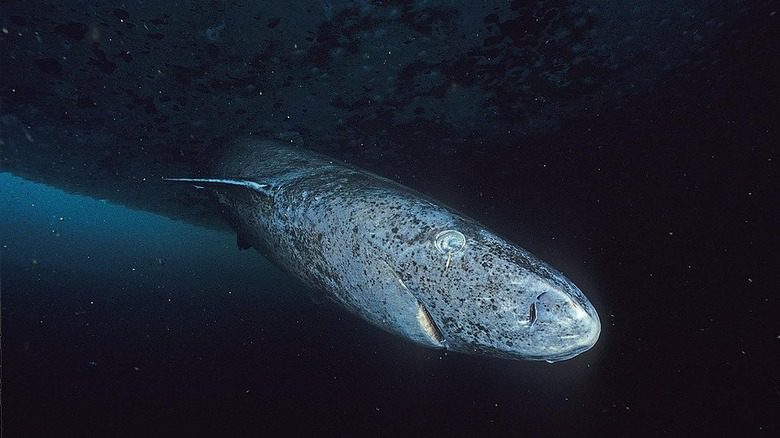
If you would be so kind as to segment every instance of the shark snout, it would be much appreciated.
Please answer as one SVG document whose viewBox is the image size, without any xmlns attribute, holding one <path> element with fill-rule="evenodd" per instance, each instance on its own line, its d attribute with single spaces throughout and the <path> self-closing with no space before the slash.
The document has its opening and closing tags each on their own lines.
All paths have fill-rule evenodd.
<svg viewBox="0 0 780 438">
<path fill-rule="evenodd" d="M 531 330 L 537 331 L 539 335 L 548 339 L 541 345 L 546 345 L 548 350 L 542 359 L 552 362 L 563 360 L 573 357 L 591 348 L 597 341 L 601 331 L 601 326 L 599 318 L 593 306 L 587 301 L 583 304 L 565 292 L 554 290 L 550 290 L 542 293 L 537 296 L 531 310 L 532 324 Z"/>
</svg>

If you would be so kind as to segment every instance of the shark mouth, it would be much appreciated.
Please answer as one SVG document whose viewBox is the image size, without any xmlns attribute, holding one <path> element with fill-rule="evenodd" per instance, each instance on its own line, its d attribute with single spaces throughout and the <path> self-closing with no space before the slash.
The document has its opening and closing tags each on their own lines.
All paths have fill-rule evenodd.
<svg viewBox="0 0 780 438">
<path fill-rule="evenodd" d="M 424 306 L 418 301 L 417 310 L 417 320 L 420 326 L 423 330 L 434 343 L 443 347 L 446 346 L 446 341 L 441 331 L 431 317 L 430 314 Z"/>
</svg>

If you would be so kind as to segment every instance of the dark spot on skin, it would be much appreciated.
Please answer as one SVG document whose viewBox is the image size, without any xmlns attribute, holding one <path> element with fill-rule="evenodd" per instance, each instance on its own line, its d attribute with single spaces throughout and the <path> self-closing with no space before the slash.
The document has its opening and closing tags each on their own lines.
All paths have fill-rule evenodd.
<svg viewBox="0 0 780 438">
<path fill-rule="evenodd" d="M 83 39 L 86 34 L 88 30 L 88 26 L 82 23 L 71 21 L 66 24 L 62 24 L 55 26 L 54 30 L 58 34 L 67 39 L 74 41 L 79 41 Z"/>
<path fill-rule="evenodd" d="M 492 23 L 497 23 L 499 22 L 499 18 L 497 14 L 491 14 L 484 17 L 483 22 L 487 24 Z"/>
<path fill-rule="evenodd" d="M 129 14 L 128 12 L 122 9 L 117 8 L 113 10 L 113 14 L 118 18 L 124 20 L 128 19 L 130 15 Z"/>
<path fill-rule="evenodd" d="M 269 19 L 267 26 L 272 29 L 276 27 L 280 24 L 281 18 L 272 18 L 274 19 Z"/>
<path fill-rule="evenodd" d="M 127 94 L 133 98 L 133 103 L 144 108 L 145 113 L 150 114 L 157 114 L 158 111 L 154 103 L 154 99 L 150 96 L 144 97 L 138 96 L 133 90 L 128 90 Z"/>
<path fill-rule="evenodd" d="M 97 105 L 95 101 L 86 96 L 79 96 L 77 99 L 77 107 L 83 109 L 96 107 Z"/>
<path fill-rule="evenodd" d="M 97 43 L 92 45 L 92 51 L 95 57 L 90 57 L 89 64 L 94 66 L 98 68 L 101 72 L 108 74 L 112 74 L 116 69 L 116 64 L 108 60 L 108 59 L 104 51 L 100 49 L 99 45 Z"/>
<path fill-rule="evenodd" d="M 17 15 L 13 15 L 11 16 L 10 17 L 11 23 L 18 26 L 23 26 L 27 24 L 26 19 L 23 17 Z"/>
<path fill-rule="evenodd" d="M 58 75 L 62 73 L 62 67 L 60 63 L 56 59 L 52 58 L 43 58 L 35 60 L 35 64 L 41 71 L 45 73 L 54 75 Z"/>
</svg>

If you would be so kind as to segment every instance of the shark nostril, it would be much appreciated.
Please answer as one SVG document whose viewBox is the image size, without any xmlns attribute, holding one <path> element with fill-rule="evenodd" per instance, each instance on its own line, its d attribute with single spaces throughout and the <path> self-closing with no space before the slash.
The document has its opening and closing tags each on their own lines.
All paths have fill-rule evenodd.
<svg viewBox="0 0 780 438">
<path fill-rule="evenodd" d="M 533 303 L 530 305 L 529 314 L 529 320 L 531 325 L 533 325 L 536 320 L 537 316 L 536 311 L 536 305 L 537 304 Z"/>
</svg>

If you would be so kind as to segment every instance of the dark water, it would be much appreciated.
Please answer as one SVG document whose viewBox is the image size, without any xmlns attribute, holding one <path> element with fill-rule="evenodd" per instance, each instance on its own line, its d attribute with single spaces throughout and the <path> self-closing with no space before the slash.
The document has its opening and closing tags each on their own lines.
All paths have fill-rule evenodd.
<svg viewBox="0 0 780 438">
<path fill-rule="evenodd" d="M 780 148 L 780 5 L 776 2 L 352 2 L 124 2 L 0 2 L 0 141 L 0 284 L 2 291 L 2 436 L 652 436 L 776 436 L 780 430 L 780 268 L 778 152 Z M 158 177 L 198 175 L 232 138 L 249 134 L 299 142 L 400 181 L 463 211 L 560 269 L 591 298 L 603 321 L 602 337 L 591 351 L 557 364 L 500 360 L 424 349 L 385 333 L 341 311 L 291 279 L 254 251 L 240 251 L 207 200 L 163 186 Z"/>
</svg>

